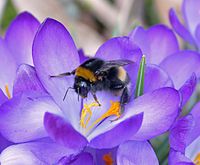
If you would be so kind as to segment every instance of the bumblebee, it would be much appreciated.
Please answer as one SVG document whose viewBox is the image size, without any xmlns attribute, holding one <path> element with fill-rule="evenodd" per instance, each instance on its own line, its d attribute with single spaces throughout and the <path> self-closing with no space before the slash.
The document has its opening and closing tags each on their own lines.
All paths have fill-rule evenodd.
<svg viewBox="0 0 200 165">
<path fill-rule="evenodd" d="M 100 106 L 101 105 L 98 100 L 96 94 L 97 91 L 101 91 L 104 90 L 109 91 L 115 93 L 113 94 L 121 95 L 120 100 L 121 111 L 123 111 L 124 105 L 129 102 L 130 96 L 129 91 L 130 79 L 128 74 L 124 68 L 122 67 L 124 66 L 133 63 L 132 61 L 128 60 L 117 60 L 105 61 L 101 59 L 97 58 L 90 58 L 83 63 L 78 67 L 71 72 L 68 72 L 64 73 L 54 76 L 50 76 L 51 78 L 56 77 L 63 77 L 73 75 L 75 75 L 73 87 L 69 87 L 68 89 L 74 89 L 76 93 L 82 97 L 82 98 L 86 98 L 87 97 L 89 92 L 91 93 L 94 99 L 99 105 Z M 68 90 L 66 92 L 63 100 L 64 100 L 68 91 Z"/>
</svg>

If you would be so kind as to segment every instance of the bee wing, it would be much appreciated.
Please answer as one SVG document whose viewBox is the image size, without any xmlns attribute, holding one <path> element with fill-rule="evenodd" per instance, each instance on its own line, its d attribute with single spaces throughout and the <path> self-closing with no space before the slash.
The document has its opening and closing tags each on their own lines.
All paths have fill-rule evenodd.
<svg viewBox="0 0 200 165">
<path fill-rule="evenodd" d="M 106 61 L 102 67 L 95 72 L 95 74 L 96 76 L 101 75 L 106 73 L 110 68 L 123 66 L 134 63 L 133 61 L 129 60 L 109 60 L 111 61 Z"/>
<path fill-rule="evenodd" d="M 132 60 L 112 60 L 110 61 L 106 61 L 104 65 L 107 66 L 111 67 L 115 67 L 124 66 L 135 62 L 131 61 Z"/>
</svg>

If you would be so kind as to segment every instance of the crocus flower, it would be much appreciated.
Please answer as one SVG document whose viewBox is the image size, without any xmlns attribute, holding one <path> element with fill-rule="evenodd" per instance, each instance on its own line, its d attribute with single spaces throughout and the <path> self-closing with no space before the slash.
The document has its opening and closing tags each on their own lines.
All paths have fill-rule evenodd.
<svg viewBox="0 0 200 165">
<path fill-rule="evenodd" d="M 169 163 L 170 165 L 179 164 L 186 164 L 191 165 L 195 164 L 198 165 L 200 162 L 200 124 L 199 117 L 200 117 L 199 113 L 200 107 L 200 103 L 197 103 L 190 113 L 186 116 L 182 117 L 178 120 L 176 122 L 173 126 L 170 132 L 170 146 Z"/>
<path fill-rule="evenodd" d="M 184 22 L 185 23 L 181 23 L 181 22 L 178 18 L 174 10 L 172 9 L 170 10 L 169 15 L 170 21 L 173 28 L 177 33 L 180 36 L 187 42 L 194 46 L 199 50 L 200 48 L 200 18 L 199 20 L 200 14 L 199 12 L 200 8 L 200 0 L 184 0 L 182 4 L 182 14 Z"/>
<path fill-rule="evenodd" d="M 92 96 L 88 96 L 87 100 L 83 100 L 83 107 L 77 99 L 77 94 L 72 91 L 63 103 L 62 98 L 67 88 L 73 85 L 74 77 L 68 77 L 65 79 L 49 79 L 49 75 L 54 75 L 72 70 L 80 65 L 77 50 L 70 35 L 62 25 L 56 21 L 51 19 L 47 19 L 39 31 L 35 38 L 33 48 L 33 56 L 35 68 L 39 78 L 45 88 L 54 99 L 63 112 L 62 117 L 50 113 L 46 113 L 44 121 L 46 129 L 50 136 L 64 144 L 63 140 L 64 130 L 62 135 L 57 133 L 63 126 L 67 127 L 69 124 L 73 126 L 74 130 L 70 130 L 80 133 L 77 135 L 83 143 L 83 147 L 87 143 L 92 146 L 98 148 L 104 147 L 105 148 L 113 147 L 128 136 L 128 134 L 120 139 L 113 138 L 112 142 L 110 141 L 115 132 L 128 124 L 128 120 L 134 120 L 139 122 L 143 112 L 145 113 L 144 105 L 148 105 L 152 108 L 158 106 L 162 106 L 162 113 L 165 113 L 164 107 L 168 109 L 164 119 L 166 119 L 169 114 L 173 116 L 171 119 L 172 121 L 177 114 L 176 109 L 179 103 L 179 97 L 177 97 L 177 91 L 170 88 L 164 88 L 142 96 L 137 99 L 134 102 L 127 104 L 126 111 L 120 119 L 114 122 L 110 123 L 110 120 L 114 119 L 117 114 L 116 108 L 117 110 L 116 99 L 120 99 L 109 94 L 106 92 L 100 92 L 96 94 L 102 106 L 100 107 L 96 107 L 92 104 L 93 100 Z M 112 49 L 115 50 L 115 54 L 110 54 L 107 56 L 109 52 L 99 51 L 97 51 L 96 57 L 100 57 L 107 60 L 114 59 L 120 59 L 126 57 L 126 59 L 132 59 L 136 56 L 130 52 L 125 54 L 125 52 L 121 53 L 120 48 L 116 49 L 114 46 Z M 153 124 L 150 130 L 150 123 L 148 123 L 148 131 L 145 133 L 145 116 L 141 126 L 137 133 L 137 137 L 143 139 L 147 139 L 161 133 L 163 128 L 157 128 L 158 132 L 154 131 L 149 131 L 154 129 Z M 90 121 L 82 127 L 79 122 L 84 122 L 84 114 L 80 115 L 80 109 L 90 109 L 86 106 L 92 107 L 94 114 L 92 114 Z M 123 37 L 120 41 L 118 38 L 118 42 L 122 42 L 121 46 L 127 46 L 127 51 L 131 48 L 127 43 L 126 45 L 127 39 Z M 171 106 L 163 106 L 163 100 L 165 100 L 167 96 L 169 96 L 168 101 L 164 102 Z M 59 121 L 64 124 L 62 127 L 52 124 Z M 135 127 L 130 127 L 133 129 L 132 134 L 137 130 L 137 122 L 135 122 Z M 94 124 L 101 117 L 104 121 L 99 124 Z M 158 101 L 153 102 L 157 97 L 155 96 L 161 94 Z M 171 105 L 170 99 L 170 98 L 177 101 Z M 138 111 L 136 110 L 138 105 L 143 105 L 143 108 L 138 108 Z M 152 98 L 151 103 L 147 103 L 150 97 Z M 170 112 L 171 110 L 175 112 L 174 117 Z M 172 123 L 165 123 L 165 126 L 169 125 Z M 151 121 L 146 118 L 146 122 Z M 87 130 L 91 124 L 91 129 Z M 69 142 L 65 145 L 70 145 L 70 140 Z M 150 108 L 148 108 L 148 112 L 150 112 Z M 108 109 L 112 110 L 112 114 Z M 162 92 L 167 93 L 162 95 Z M 110 101 L 112 101 L 111 106 L 110 105 Z M 166 122 L 163 120 L 159 122 Z M 141 130 L 141 135 L 139 136 L 140 132 Z M 110 137 L 107 139 L 104 137 Z M 102 138 L 104 139 L 102 144 Z M 103 118 L 102 116 L 107 115 Z M 153 103 L 154 105 L 150 106 Z"/>
<path fill-rule="evenodd" d="M 0 129 L 3 135 L 8 139 L 16 143 L 25 142 L 29 142 L 9 147 L 2 153 L 1 160 L 5 159 L 7 154 L 12 156 L 15 152 L 12 148 L 19 147 L 23 151 L 31 151 L 38 154 L 45 147 L 40 143 L 39 139 L 50 136 L 54 141 L 60 152 L 64 150 L 59 156 L 66 155 L 72 157 L 80 153 L 84 153 L 84 148 L 89 147 L 99 149 L 112 148 L 124 143 L 127 140 L 147 140 L 158 135 L 163 133 L 169 129 L 178 114 L 178 109 L 180 100 L 178 92 L 172 88 L 162 88 L 145 94 L 126 105 L 125 112 L 120 116 L 118 98 L 107 92 L 98 92 L 97 96 L 102 106 L 98 107 L 94 102 L 92 97 L 88 96 L 87 100 L 83 100 L 83 103 L 78 101 L 77 95 L 74 91 L 70 91 L 64 102 L 63 97 L 68 87 L 72 86 L 74 81 L 73 77 L 68 77 L 60 79 L 50 79 L 48 75 L 56 75 L 67 71 L 71 71 L 80 65 L 79 55 L 74 43 L 70 35 L 63 25 L 56 21 L 48 18 L 42 25 L 35 38 L 33 48 L 33 57 L 35 69 L 40 80 L 45 89 L 51 95 L 42 97 L 29 97 L 23 95 L 17 96 L 1 106 L 1 112 Z M 100 57 L 105 60 L 125 58 L 137 61 L 141 55 L 139 49 L 129 41 L 128 37 L 120 37 L 113 40 L 117 45 L 112 46 L 112 50 L 116 53 L 109 53 L 101 47 L 97 52 L 96 57 Z M 54 162 L 58 161 L 58 157 L 49 157 L 47 161 Z M 133 160 L 130 155 L 122 160 L 126 162 Z M 45 130 L 41 119 L 43 117 L 45 112 L 44 122 Z M 49 154 L 56 151 L 47 148 Z M 132 147 L 125 149 L 129 152 L 135 148 Z M 40 155 L 44 161 L 45 152 Z M 27 69 L 34 71 L 30 66 L 26 66 Z M 121 116 L 118 120 L 111 122 L 115 118 Z M 85 114 L 89 116 L 90 120 L 85 118 Z M 13 124 L 20 119 L 21 123 Z M 29 141 L 35 141 L 33 146 Z M 148 150 L 152 151 L 152 147 Z M 23 76 L 18 76 L 23 79 Z M 138 157 L 137 161 L 141 160 Z M 131 68 L 129 74 L 131 75 Z M 134 144 L 138 142 L 133 141 Z M 23 152 L 22 155 L 27 154 Z M 51 145 L 54 145 L 51 141 Z"/>
<path fill-rule="evenodd" d="M 8 28 L 5 35 L 4 39 L 0 38 L 0 58 L 2 59 L 0 62 L 0 67 L 1 72 L 0 77 L 0 86 L 1 90 L 3 90 L 5 95 L 10 98 L 12 96 L 14 80 L 16 75 L 16 71 L 19 65 L 23 63 L 26 63 L 31 65 L 33 64 L 32 55 L 32 47 L 33 39 L 37 31 L 40 24 L 36 18 L 35 18 L 30 14 L 26 12 L 24 12 L 17 16 L 12 22 Z"/>
<path fill-rule="evenodd" d="M 32 47 L 33 39 L 40 24 L 36 18 L 35 18 L 30 14 L 26 12 L 19 14 L 11 23 L 6 32 L 4 39 L 0 37 L 0 92 L 0 105 L 1 105 L 10 99 L 12 96 L 16 94 L 13 90 L 13 86 L 18 66 L 23 63 L 33 64 L 32 63 Z M 1 136 L 1 131 L 0 134 L 0 151 L 11 143 Z"/>
</svg>

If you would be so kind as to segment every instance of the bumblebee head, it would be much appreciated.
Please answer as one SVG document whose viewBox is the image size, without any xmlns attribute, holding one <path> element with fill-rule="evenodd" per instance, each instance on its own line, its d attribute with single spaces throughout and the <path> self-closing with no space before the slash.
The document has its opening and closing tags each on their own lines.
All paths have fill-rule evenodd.
<svg viewBox="0 0 200 165">
<path fill-rule="evenodd" d="M 88 94 L 88 93 L 90 90 L 90 83 L 88 81 L 81 77 L 75 77 L 74 88 L 76 93 L 82 97 L 82 98 L 86 98 Z"/>
</svg>

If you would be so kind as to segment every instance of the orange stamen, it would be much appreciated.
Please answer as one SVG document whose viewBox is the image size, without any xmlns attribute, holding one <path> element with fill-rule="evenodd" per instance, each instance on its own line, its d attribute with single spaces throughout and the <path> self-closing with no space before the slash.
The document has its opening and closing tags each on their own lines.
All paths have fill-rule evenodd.
<svg viewBox="0 0 200 165">
<path fill-rule="evenodd" d="M 8 85 L 6 83 L 5 88 L 5 90 L 6 94 L 9 99 L 11 98 L 11 96 Z"/>
<path fill-rule="evenodd" d="M 95 102 L 92 103 L 87 105 L 88 104 L 84 104 L 84 106 L 82 110 L 81 115 L 80 124 L 82 128 L 86 128 L 88 124 L 89 120 L 90 121 L 92 114 L 91 108 L 94 107 L 99 106 L 99 104 Z"/>
<path fill-rule="evenodd" d="M 88 129 L 89 130 L 93 128 L 93 127 L 104 119 L 110 116 L 117 116 L 117 118 L 119 118 L 121 114 L 120 113 L 120 103 L 118 102 L 109 101 L 111 102 L 111 106 L 109 110 L 106 112 L 99 118 L 95 121 L 93 123 Z"/>
<path fill-rule="evenodd" d="M 110 116 L 117 116 L 117 120 L 119 118 L 121 114 L 120 113 L 120 104 L 119 102 L 115 102 L 111 101 L 111 105 L 108 111 L 106 112 L 100 117 L 96 120 L 88 127 L 88 124 L 92 116 L 92 112 L 91 109 L 92 107 L 96 107 L 100 105 L 96 102 L 94 102 L 90 104 L 84 104 L 84 106 L 81 113 L 80 126 L 85 129 L 86 129 L 85 132 L 86 133 L 93 128 L 93 127 L 106 118 Z"/>
<path fill-rule="evenodd" d="M 195 165 L 200 165 L 200 153 L 198 153 L 197 156 L 196 156 L 194 161 Z"/>
<path fill-rule="evenodd" d="M 107 154 L 103 155 L 103 160 L 105 163 L 105 165 L 113 165 L 113 161 L 114 162 L 112 158 L 111 154 Z"/>
</svg>

